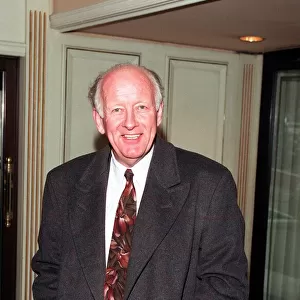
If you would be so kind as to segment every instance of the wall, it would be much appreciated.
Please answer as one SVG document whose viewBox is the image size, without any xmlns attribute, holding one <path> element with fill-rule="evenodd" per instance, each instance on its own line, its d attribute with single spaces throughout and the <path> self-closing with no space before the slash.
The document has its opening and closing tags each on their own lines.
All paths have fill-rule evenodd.
<svg viewBox="0 0 300 300">
<path fill-rule="evenodd" d="M 52 10 L 53 8 L 53 13 L 57 13 L 64 12 L 71 10 L 80 8 L 86 6 L 99 3 L 104 1 L 106 0 L 53 0 L 53 4 Z"/>
</svg>

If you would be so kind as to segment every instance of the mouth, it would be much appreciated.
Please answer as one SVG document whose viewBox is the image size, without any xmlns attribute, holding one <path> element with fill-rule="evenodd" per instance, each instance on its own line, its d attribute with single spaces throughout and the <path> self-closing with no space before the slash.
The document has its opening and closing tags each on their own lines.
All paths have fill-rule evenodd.
<svg viewBox="0 0 300 300">
<path fill-rule="evenodd" d="M 123 137 L 128 140 L 134 140 L 138 139 L 141 135 L 142 134 L 124 134 Z"/>
</svg>

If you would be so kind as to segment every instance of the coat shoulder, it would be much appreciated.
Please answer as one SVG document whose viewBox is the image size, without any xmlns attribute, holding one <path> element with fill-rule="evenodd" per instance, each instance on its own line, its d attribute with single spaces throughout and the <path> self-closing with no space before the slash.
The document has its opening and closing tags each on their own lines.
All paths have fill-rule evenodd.
<svg viewBox="0 0 300 300">
<path fill-rule="evenodd" d="M 175 148 L 176 155 L 179 171 L 183 176 L 194 177 L 203 176 L 207 178 L 222 178 L 225 174 L 232 176 L 229 170 L 223 165 L 203 155 L 183 149 L 176 147 Z"/>
<path fill-rule="evenodd" d="M 75 180 L 80 177 L 85 170 L 95 158 L 96 156 L 96 152 L 86 154 L 75 158 L 60 165 L 56 167 L 49 171 L 48 176 L 49 177 L 62 178 L 64 181 L 67 178 L 71 177 Z"/>
</svg>

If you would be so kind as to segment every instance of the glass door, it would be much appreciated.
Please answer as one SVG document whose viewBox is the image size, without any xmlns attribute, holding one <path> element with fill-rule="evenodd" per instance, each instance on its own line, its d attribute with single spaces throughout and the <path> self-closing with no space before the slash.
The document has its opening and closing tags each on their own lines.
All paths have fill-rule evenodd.
<svg viewBox="0 0 300 300">
<path fill-rule="evenodd" d="M 269 201 L 265 272 L 265 283 L 264 300 L 270 300 L 284 299 L 291 300 L 296 300 L 300 299 L 300 261 L 299 257 L 300 245 L 300 70 L 291 70 L 289 71 L 279 71 L 276 76 L 276 84 L 274 88 L 275 110 L 272 159 Z"/>
<path fill-rule="evenodd" d="M 300 49 L 292 49 L 264 54 L 263 77 L 261 99 L 256 181 L 252 244 L 250 267 L 250 300 L 300 300 L 300 261 L 299 257 L 300 249 Z"/>
</svg>

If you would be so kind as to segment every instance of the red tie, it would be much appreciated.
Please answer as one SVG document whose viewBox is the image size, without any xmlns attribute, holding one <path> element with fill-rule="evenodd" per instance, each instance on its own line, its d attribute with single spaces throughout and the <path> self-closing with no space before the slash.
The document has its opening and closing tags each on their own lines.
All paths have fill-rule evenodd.
<svg viewBox="0 0 300 300">
<path fill-rule="evenodd" d="M 136 195 L 133 183 L 133 174 L 131 169 L 127 169 L 125 173 L 126 185 L 121 195 L 116 213 L 109 254 L 108 258 L 104 288 L 104 300 L 122 300 L 124 296 L 125 287 L 127 271 L 130 256 L 133 228 L 136 218 Z"/>
</svg>

